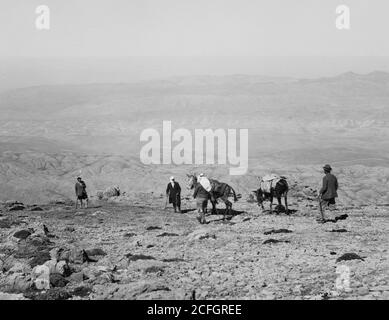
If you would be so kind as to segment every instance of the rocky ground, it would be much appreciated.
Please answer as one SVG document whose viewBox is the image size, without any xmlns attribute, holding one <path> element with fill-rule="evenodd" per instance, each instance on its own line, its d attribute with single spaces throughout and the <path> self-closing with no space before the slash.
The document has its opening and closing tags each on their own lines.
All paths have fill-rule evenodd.
<svg viewBox="0 0 389 320">
<path fill-rule="evenodd" d="M 75 209 L 73 203 L 64 201 L 42 205 L 25 205 L 11 201 L 1 204 L 0 218 L 0 299 L 305 299 L 389 299 L 388 206 L 340 207 L 327 215 L 328 222 L 320 225 L 316 220 L 318 212 L 315 200 L 307 193 L 290 198 L 292 215 L 263 213 L 257 205 L 244 197 L 234 205 L 234 216 L 223 222 L 223 214 L 207 215 L 208 224 L 200 225 L 196 219 L 193 200 L 188 197 L 183 200 L 183 213 L 174 213 L 171 208 L 164 210 L 163 195 L 141 194 L 131 198 L 127 196 L 112 197 L 107 200 L 92 199 L 89 209 Z M 344 266 L 348 266 L 350 285 L 341 287 L 337 283 L 342 277 Z"/>
</svg>

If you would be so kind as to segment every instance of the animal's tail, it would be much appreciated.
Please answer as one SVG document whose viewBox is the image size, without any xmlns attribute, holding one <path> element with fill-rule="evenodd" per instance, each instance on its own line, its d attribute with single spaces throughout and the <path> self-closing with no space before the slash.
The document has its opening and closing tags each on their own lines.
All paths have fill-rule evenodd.
<svg viewBox="0 0 389 320">
<path fill-rule="evenodd" d="M 237 202 L 238 200 L 238 198 L 234 189 L 230 186 L 230 188 L 232 192 L 234 198 L 234 202 Z"/>
</svg>

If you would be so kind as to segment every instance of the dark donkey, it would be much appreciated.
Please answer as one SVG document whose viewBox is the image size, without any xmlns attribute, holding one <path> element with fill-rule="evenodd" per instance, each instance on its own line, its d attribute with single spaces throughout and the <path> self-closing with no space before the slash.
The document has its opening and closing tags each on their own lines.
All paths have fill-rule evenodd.
<svg viewBox="0 0 389 320">
<path fill-rule="evenodd" d="M 261 186 L 256 190 L 253 192 L 256 194 L 258 206 L 262 206 L 261 207 L 263 211 L 264 207 L 263 203 L 266 199 L 270 201 L 270 211 L 272 214 L 273 197 L 277 198 L 277 200 L 280 207 L 281 205 L 281 197 L 284 197 L 285 207 L 285 213 L 289 215 L 287 200 L 287 194 L 289 189 L 288 184 L 285 177 L 280 177 L 280 179 L 276 184 L 275 186 L 271 186 L 270 192 L 266 192 L 261 189 Z M 258 178 L 261 183 L 262 180 L 259 176 Z"/>
<path fill-rule="evenodd" d="M 217 199 L 221 199 L 225 203 L 226 207 L 223 218 L 225 220 L 227 215 L 231 213 L 232 207 L 232 203 L 227 199 L 232 195 L 234 199 L 234 202 L 238 201 L 238 198 L 233 188 L 229 185 L 225 183 L 217 182 L 219 181 L 213 179 L 209 179 L 213 187 L 212 196 L 209 192 L 209 199 L 212 204 L 212 213 L 215 214 L 217 213 L 216 209 Z M 190 189 L 194 189 L 199 183 L 195 174 L 187 174 L 188 179 L 187 188 Z M 205 214 L 204 210 L 203 210 L 199 219 L 201 223 L 205 223 Z"/>
</svg>

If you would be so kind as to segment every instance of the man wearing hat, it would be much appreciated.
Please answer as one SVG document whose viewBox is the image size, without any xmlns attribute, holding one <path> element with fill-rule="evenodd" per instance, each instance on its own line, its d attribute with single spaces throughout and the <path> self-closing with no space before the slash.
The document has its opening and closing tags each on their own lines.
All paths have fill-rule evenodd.
<svg viewBox="0 0 389 320">
<path fill-rule="evenodd" d="M 338 197 L 337 191 L 338 189 L 338 182 L 336 177 L 331 173 L 332 169 L 330 165 L 326 164 L 323 168 L 325 175 L 323 178 L 322 187 L 319 192 L 320 202 L 321 211 L 323 209 L 330 208 L 328 209 L 333 210 L 335 207 L 335 198 Z M 324 220 L 324 216 L 322 211 L 321 213 L 322 217 L 322 220 Z"/>
<path fill-rule="evenodd" d="M 83 204 L 83 200 L 85 200 L 85 208 L 89 207 L 88 206 L 88 196 L 86 190 L 86 185 L 84 181 L 83 181 L 81 177 L 78 177 L 75 185 L 76 201 L 76 208 L 77 210 L 78 201 L 80 201 L 80 208 L 82 208 Z"/>
<path fill-rule="evenodd" d="M 174 208 L 174 212 L 177 212 L 177 208 L 179 213 L 181 213 L 181 188 L 180 186 L 173 176 L 170 176 L 170 181 L 167 186 L 166 191 L 166 195 L 169 200 L 169 203 L 172 203 Z"/>
</svg>

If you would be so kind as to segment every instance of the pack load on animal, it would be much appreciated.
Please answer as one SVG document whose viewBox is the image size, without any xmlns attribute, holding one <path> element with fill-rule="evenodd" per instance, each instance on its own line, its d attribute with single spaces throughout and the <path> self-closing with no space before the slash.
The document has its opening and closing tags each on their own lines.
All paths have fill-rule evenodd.
<svg viewBox="0 0 389 320">
<path fill-rule="evenodd" d="M 276 186 L 277 182 L 279 182 L 280 181 L 282 177 L 278 175 L 274 174 L 268 174 L 270 175 L 266 175 L 260 179 L 260 187 L 262 191 L 266 193 L 270 193 L 272 188 Z"/>
<path fill-rule="evenodd" d="M 210 180 L 202 174 L 200 174 L 198 178 L 198 181 L 207 192 L 210 192 L 212 190 L 212 186 Z"/>
</svg>

